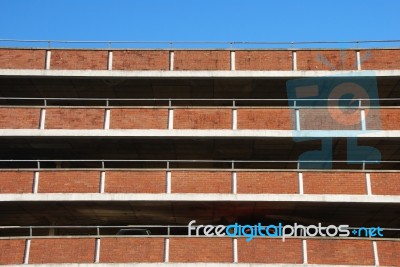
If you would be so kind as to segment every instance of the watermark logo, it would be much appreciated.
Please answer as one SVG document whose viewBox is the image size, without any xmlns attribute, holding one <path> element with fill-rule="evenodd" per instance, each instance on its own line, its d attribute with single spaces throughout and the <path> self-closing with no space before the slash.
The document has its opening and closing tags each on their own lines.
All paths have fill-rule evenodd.
<svg viewBox="0 0 400 267">
<path fill-rule="evenodd" d="M 333 225 L 324 226 L 320 223 L 317 225 L 311 225 L 305 226 L 300 224 L 294 223 L 294 225 L 284 225 L 281 223 L 264 226 L 260 223 L 253 225 L 243 225 L 236 223 L 225 226 L 223 225 L 194 225 L 197 220 L 192 220 L 188 225 L 188 236 L 199 236 L 203 235 L 209 237 L 217 236 L 219 237 L 228 236 L 233 238 L 244 237 L 248 243 L 256 237 L 281 237 L 284 243 L 286 237 L 313 237 L 317 236 L 324 237 L 333 237 L 337 236 L 342 237 L 347 237 L 351 236 L 358 237 L 383 237 L 383 229 L 380 227 L 363 227 L 350 229 L 348 225 L 341 225 L 337 226 Z"/>
<path fill-rule="evenodd" d="M 308 137 L 305 131 L 309 130 L 314 131 L 318 130 L 335 131 L 337 136 L 349 136 L 349 131 L 353 131 L 347 139 L 347 148 L 346 152 L 348 164 L 359 164 L 366 161 L 379 163 L 381 159 L 381 154 L 379 150 L 370 146 L 362 146 L 358 144 L 359 130 L 363 133 L 381 130 L 378 88 L 374 72 L 369 72 L 363 72 L 363 76 L 359 76 L 353 72 L 342 72 L 335 76 L 298 79 L 289 80 L 286 85 L 289 104 L 292 114 L 292 126 L 295 142 L 314 141 L 320 141 L 322 149 L 318 150 L 307 151 L 301 154 L 298 159 L 302 164 L 301 168 L 308 168 L 331 169 L 333 157 L 333 138 L 328 136 L 319 138 Z M 319 55 L 316 59 L 335 70 L 325 57 Z"/>
</svg>

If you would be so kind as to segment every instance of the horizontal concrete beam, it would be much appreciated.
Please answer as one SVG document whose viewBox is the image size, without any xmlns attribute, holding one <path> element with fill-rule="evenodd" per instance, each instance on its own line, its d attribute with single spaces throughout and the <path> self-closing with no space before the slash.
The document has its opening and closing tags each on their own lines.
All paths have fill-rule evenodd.
<svg viewBox="0 0 400 267">
<path fill-rule="evenodd" d="M 150 137 L 159 138 L 157 137 L 184 138 L 257 138 L 292 138 L 296 137 L 301 138 L 321 138 L 328 137 L 346 138 L 350 137 L 367 138 L 400 138 L 400 130 L 368 130 L 364 131 L 354 130 L 303 130 L 299 131 L 287 130 L 166 130 L 141 130 L 106 130 L 102 129 L 94 130 L 82 130 L 50 129 L 46 130 L 34 129 L 0 129 L 0 137 Z"/>
<path fill-rule="evenodd" d="M 273 71 L 163 71 L 159 70 L 139 71 L 100 70 L 43 70 L 21 69 L 0 69 L 0 76 L 27 76 L 32 77 L 36 76 L 55 77 L 88 77 L 111 78 L 116 78 L 120 77 L 125 78 L 263 78 L 267 77 L 276 78 L 316 77 L 324 77 L 328 76 L 341 77 L 347 77 L 351 76 L 356 77 L 368 77 L 372 76 L 381 77 L 395 77 L 400 76 L 400 70 L 366 70 L 360 71 L 356 70 L 352 71 Z"/>
<path fill-rule="evenodd" d="M 121 194 L 99 193 L 42 193 L 38 194 L 0 194 L 0 202 L 19 201 L 41 201 L 46 202 L 61 201 L 65 202 L 76 201 L 165 201 L 202 202 L 206 201 L 215 202 L 233 202 L 237 201 L 246 202 L 317 202 L 352 203 L 400 203 L 400 196 L 374 195 L 320 195 L 278 194 L 215 194 L 193 193 L 159 194 Z"/>
</svg>

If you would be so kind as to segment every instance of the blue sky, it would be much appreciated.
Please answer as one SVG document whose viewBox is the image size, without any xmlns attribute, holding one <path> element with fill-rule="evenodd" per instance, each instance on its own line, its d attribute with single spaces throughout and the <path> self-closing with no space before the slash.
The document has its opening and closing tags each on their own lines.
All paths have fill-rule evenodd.
<svg viewBox="0 0 400 267">
<path fill-rule="evenodd" d="M 1 0 L 2 14 L 0 18 L 0 38 L 33 39 L 94 40 L 196 41 L 306 41 L 388 39 L 400 39 L 400 1 L 394 0 L 366 1 L 358 0 L 317 1 L 313 0 L 292 1 L 288 0 L 275 1 L 261 0 L 175 0 L 98 0 Z"/>
</svg>

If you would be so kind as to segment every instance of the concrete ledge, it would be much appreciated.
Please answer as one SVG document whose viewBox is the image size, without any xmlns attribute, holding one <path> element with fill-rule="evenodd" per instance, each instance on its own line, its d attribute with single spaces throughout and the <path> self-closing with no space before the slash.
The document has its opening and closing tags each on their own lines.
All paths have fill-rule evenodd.
<svg viewBox="0 0 400 267">
<path fill-rule="evenodd" d="M 194 202 L 202 202 L 206 201 L 215 202 L 233 202 L 237 201 L 244 202 L 321 202 L 346 203 L 400 203 L 400 196 L 378 195 L 325 195 L 317 194 L 313 195 L 285 194 L 216 194 L 194 193 L 154 194 L 150 193 L 146 194 L 140 193 L 136 194 L 126 193 L 38 193 L 34 194 L 31 193 L 27 194 L 0 194 L 0 202 L 23 201 L 41 201 L 45 202 L 62 201 L 66 202 L 75 201 L 171 201 Z"/>
<path fill-rule="evenodd" d="M 150 130 L 106 130 L 102 129 L 94 130 L 68 130 L 62 129 L 58 130 L 20 129 L 0 129 L 0 136 L 5 137 L 33 137 L 31 136 L 44 137 L 172 137 L 194 137 L 225 138 L 229 137 L 234 138 L 266 138 L 270 137 L 291 138 L 296 137 L 301 138 L 316 137 L 314 138 L 329 137 L 341 137 L 345 138 L 349 137 L 368 138 L 400 138 L 400 130 L 369 130 L 365 131 L 351 130 L 304 130 L 300 131 L 286 130 L 214 130 L 210 129 L 204 130 Z"/>
<path fill-rule="evenodd" d="M 356 70 L 342 71 L 263 71 L 208 71 L 162 71 L 158 70 L 138 71 L 101 70 L 44 70 L 22 69 L 0 69 L 0 76 L 37 76 L 60 77 L 82 77 L 115 78 L 119 77 L 128 78 L 232 78 L 236 77 L 261 78 L 269 77 L 278 78 L 312 77 L 323 77 L 327 76 L 344 77 L 354 76 L 355 77 L 367 77 L 371 76 L 382 77 L 393 77 L 400 76 L 400 70 L 366 70 L 360 71 Z"/>
</svg>

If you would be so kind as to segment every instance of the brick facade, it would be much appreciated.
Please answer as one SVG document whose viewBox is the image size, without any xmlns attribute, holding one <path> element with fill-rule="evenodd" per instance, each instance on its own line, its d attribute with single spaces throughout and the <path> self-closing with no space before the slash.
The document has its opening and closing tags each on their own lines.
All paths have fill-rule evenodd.
<svg viewBox="0 0 400 267">
<path fill-rule="evenodd" d="M 24 172 L 18 171 L 6 171 L 4 172 L 0 172 L 0 193 L 31 193 L 33 189 L 33 184 L 34 174 L 33 172 L 23 171 Z"/>
<path fill-rule="evenodd" d="M 303 178 L 304 194 L 309 194 L 366 194 L 366 179 L 364 173 L 336 172 L 303 172 Z"/>
<path fill-rule="evenodd" d="M 38 192 L 41 193 L 98 193 L 100 184 L 100 171 L 44 171 L 39 174 Z"/>
<path fill-rule="evenodd" d="M 232 193 L 232 176 L 231 172 L 211 171 L 171 171 L 172 186 L 171 187 L 172 193 Z"/>
<path fill-rule="evenodd" d="M 232 129 L 232 111 L 229 109 L 194 109 L 178 109 L 174 110 L 174 129 Z"/>
<path fill-rule="evenodd" d="M 237 173 L 237 192 L 245 194 L 298 194 L 298 181 L 297 172 L 257 172 L 259 171 L 247 172 L 241 171 Z"/>
<path fill-rule="evenodd" d="M 110 120 L 110 128 L 113 129 L 167 129 L 168 125 L 168 109 L 131 109 L 125 109 L 113 108 L 110 112 L 111 119 Z"/>
<path fill-rule="evenodd" d="M 105 192 L 110 193 L 165 193 L 166 189 L 166 175 L 165 171 L 106 171 L 105 188 Z"/>
<path fill-rule="evenodd" d="M 104 121 L 105 113 L 104 109 L 97 109 L 75 108 L 49 108 L 46 112 L 46 117 L 45 128 L 48 129 L 104 129 Z"/>
<path fill-rule="evenodd" d="M 84 238 L 80 239 L 76 238 L 55 238 L 53 239 L 33 239 L 31 242 L 29 261 L 30 264 L 57 263 L 94 263 L 95 239 Z"/>
</svg>

